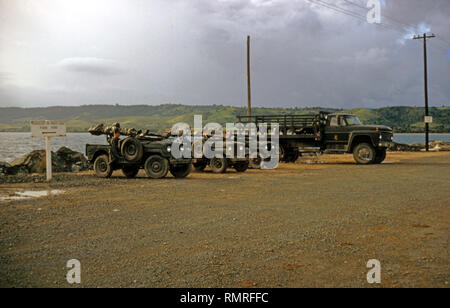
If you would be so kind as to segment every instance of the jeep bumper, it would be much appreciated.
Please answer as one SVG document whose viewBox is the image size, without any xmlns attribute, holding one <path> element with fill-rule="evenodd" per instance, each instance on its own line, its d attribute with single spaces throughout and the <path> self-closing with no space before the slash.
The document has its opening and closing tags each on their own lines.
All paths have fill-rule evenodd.
<svg viewBox="0 0 450 308">
<path fill-rule="evenodd" d="M 378 145 L 378 147 L 383 148 L 388 148 L 394 145 L 394 142 L 386 141 L 380 141 Z"/>
</svg>

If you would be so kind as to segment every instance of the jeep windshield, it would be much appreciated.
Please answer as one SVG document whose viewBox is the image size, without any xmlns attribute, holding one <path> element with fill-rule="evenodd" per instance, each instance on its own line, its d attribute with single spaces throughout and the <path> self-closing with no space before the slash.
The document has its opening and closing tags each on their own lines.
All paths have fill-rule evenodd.
<svg viewBox="0 0 450 308">
<path fill-rule="evenodd" d="M 344 117 L 346 124 L 350 126 L 357 125 L 362 125 L 362 124 L 358 118 L 359 117 L 349 115 Z"/>
</svg>

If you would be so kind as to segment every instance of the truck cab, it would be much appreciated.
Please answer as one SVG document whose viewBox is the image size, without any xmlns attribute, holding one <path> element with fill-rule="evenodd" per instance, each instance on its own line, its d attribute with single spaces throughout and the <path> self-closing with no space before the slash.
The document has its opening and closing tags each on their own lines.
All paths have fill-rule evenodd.
<svg viewBox="0 0 450 308">
<path fill-rule="evenodd" d="M 387 148 L 392 144 L 393 138 L 393 132 L 391 128 L 383 125 L 363 125 L 356 115 L 349 114 L 328 114 L 326 117 L 326 123 L 323 132 L 323 149 L 327 152 L 336 152 L 353 153 L 356 162 L 361 164 L 380 163 L 385 159 Z"/>
</svg>

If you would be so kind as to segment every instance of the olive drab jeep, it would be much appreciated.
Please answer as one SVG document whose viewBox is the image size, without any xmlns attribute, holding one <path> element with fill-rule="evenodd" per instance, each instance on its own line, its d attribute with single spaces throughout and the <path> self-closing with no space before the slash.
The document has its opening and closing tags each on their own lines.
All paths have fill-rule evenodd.
<svg viewBox="0 0 450 308">
<path fill-rule="evenodd" d="M 176 158 L 171 154 L 172 139 L 159 135 L 153 134 L 146 132 L 131 130 L 125 131 L 121 129 L 121 134 L 128 135 L 124 138 L 115 138 L 111 135 L 109 127 L 98 126 L 88 130 L 94 135 L 99 135 L 103 134 L 107 135 L 108 145 L 86 145 L 86 154 L 89 160 L 93 165 L 96 176 L 103 178 L 109 178 L 115 170 L 122 170 L 123 174 L 128 178 L 132 178 L 136 177 L 141 169 L 144 169 L 149 178 L 158 179 L 164 178 L 169 172 L 176 178 L 183 178 L 189 175 L 192 169 L 192 159 L 188 158 Z"/>
</svg>

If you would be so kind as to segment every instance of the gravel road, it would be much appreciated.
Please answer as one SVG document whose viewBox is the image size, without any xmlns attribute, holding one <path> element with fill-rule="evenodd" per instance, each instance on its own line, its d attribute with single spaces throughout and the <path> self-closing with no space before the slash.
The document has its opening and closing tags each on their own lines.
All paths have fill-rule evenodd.
<svg viewBox="0 0 450 308">
<path fill-rule="evenodd" d="M 82 270 L 82 283 L 76 287 L 375 287 L 366 281 L 368 259 L 381 261 L 382 287 L 448 287 L 450 271 L 449 255 L 450 223 L 450 153 L 442 153 L 389 153 L 385 164 L 370 166 L 355 166 L 350 156 L 322 156 L 317 159 L 306 159 L 296 164 L 283 164 L 275 171 L 250 170 L 242 174 L 231 171 L 225 174 L 193 173 L 186 179 L 147 180 L 144 176 L 130 181 L 118 173 L 110 180 L 97 179 L 91 173 L 73 174 L 58 174 L 53 184 L 35 183 L 0 184 L 0 195 L 9 195 L 22 190 L 62 190 L 66 193 L 40 198 L 0 202 L 0 287 L 70 287 L 66 280 L 66 262 L 70 259 L 80 259 Z"/>
</svg>

